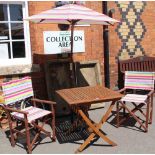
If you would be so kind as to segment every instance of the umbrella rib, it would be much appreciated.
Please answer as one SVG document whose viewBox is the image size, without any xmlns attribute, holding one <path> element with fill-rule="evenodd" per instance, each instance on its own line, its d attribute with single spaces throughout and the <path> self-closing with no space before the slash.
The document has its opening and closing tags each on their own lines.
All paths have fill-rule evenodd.
<svg viewBox="0 0 155 155">
<path fill-rule="evenodd" d="M 41 19 L 39 23 L 43 23 L 41 22 L 45 21 L 45 19 Z"/>
<path fill-rule="evenodd" d="M 111 23 L 107 21 L 108 24 L 113 26 L 113 24 L 111 24 Z"/>
</svg>

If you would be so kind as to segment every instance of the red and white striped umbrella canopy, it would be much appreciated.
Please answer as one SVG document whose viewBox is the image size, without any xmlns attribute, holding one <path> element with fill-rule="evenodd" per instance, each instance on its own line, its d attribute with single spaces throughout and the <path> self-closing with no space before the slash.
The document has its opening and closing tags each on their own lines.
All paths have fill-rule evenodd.
<svg viewBox="0 0 155 155">
<path fill-rule="evenodd" d="M 73 21 L 76 21 L 76 24 L 80 25 L 85 24 L 94 24 L 109 25 L 113 24 L 119 21 L 109 17 L 101 13 L 95 11 L 86 7 L 79 5 L 73 4 L 69 4 L 67 5 L 66 5 L 49 10 L 39 13 L 39 14 L 28 17 L 26 20 L 28 20 L 32 21 L 36 23 L 53 23 L 66 24 L 70 24 L 72 20 Z"/>
</svg>

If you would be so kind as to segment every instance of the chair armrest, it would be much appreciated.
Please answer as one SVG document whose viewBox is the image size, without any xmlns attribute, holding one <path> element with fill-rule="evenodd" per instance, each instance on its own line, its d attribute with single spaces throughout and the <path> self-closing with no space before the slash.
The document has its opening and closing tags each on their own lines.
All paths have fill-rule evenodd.
<svg viewBox="0 0 155 155">
<path fill-rule="evenodd" d="M 8 111 L 21 113 L 25 115 L 29 114 L 28 113 L 28 112 L 15 109 L 7 107 L 4 107 L 4 109 L 8 110 Z"/>
<path fill-rule="evenodd" d="M 116 92 L 122 93 L 127 90 L 125 89 L 127 88 L 124 88 L 119 90 Z"/>
<path fill-rule="evenodd" d="M 153 95 L 154 91 L 155 90 L 151 90 L 148 94 L 149 98 L 150 97 Z"/>
<path fill-rule="evenodd" d="M 34 102 L 44 103 L 47 104 L 52 105 L 56 105 L 56 102 L 45 100 L 44 100 L 33 98 L 34 99 L 30 99 Z"/>
</svg>

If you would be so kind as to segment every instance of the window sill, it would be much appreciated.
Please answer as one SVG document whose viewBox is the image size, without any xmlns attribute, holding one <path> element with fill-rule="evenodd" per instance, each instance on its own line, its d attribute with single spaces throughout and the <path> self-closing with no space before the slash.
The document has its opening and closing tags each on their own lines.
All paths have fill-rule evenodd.
<svg viewBox="0 0 155 155">
<path fill-rule="evenodd" d="M 1 69 L 0 73 L 1 77 L 3 75 L 9 75 L 22 74 L 31 73 L 32 72 L 36 72 L 40 71 L 40 68 L 38 64 L 30 64 L 28 65 L 14 65 L 7 67 L 9 66 L 6 66 L 0 67 L 0 71 Z"/>
</svg>

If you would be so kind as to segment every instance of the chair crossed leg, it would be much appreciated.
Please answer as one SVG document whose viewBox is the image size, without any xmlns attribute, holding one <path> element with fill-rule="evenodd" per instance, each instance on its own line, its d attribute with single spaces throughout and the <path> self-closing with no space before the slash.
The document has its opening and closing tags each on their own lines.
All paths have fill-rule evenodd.
<svg viewBox="0 0 155 155">
<path fill-rule="evenodd" d="M 74 152 L 77 153 L 83 151 L 86 146 L 93 140 L 95 136 L 99 136 L 100 137 L 109 144 L 113 146 L 114 146 L 118 145 L 116 143 L 112 141 L 100 131 L 102 126 L 106 121 L 113 108 L 115 104 L 115 102 L 112 102 L 105 115 L 103 116 L 98 124 L 93 124 L 92 122 L 85 114 L 80 108 L 76 108 L 78 109 L 78 112 L 86 123 L 93 131 L 90 135 L 79 148 Z"/>
<path fill-rule="evenodd" d="M 54 123 L 55 125 L 55 121 L 53 118 L 52 121 L 51 126 L 53 131 L 53 135 L 50 134 L 52 133 L 47 131 L 43 128 L 45 124 L 45 123 L 49 121 L 50 119 L 51 121 L 51 118 L 47 119 L 45 118 L 43 122 L 42 121 L 42 125 L 38 125 L 38 121 L 34 122 L 36 121 L 31 122 L 31 124 L 33 127 L 37 132 L 32 141 L 30 139 L 30 128 L 31 130 L 30 124 L 26 121 L 22 123 L 25 123 L 26 141 L 28 153 L 32 153 L 32 148 L 34 144 L 35 144 L 37 140 L 40 136 L 41 132 L 45 134 L 48 137 L 54 141 L 56 140 L 55 134 Z M 11 144 L 14 148 L 15 144 L 15 138 L 14 134 L 17 133 L 24 135 L 24 133 L 19 131 L 15 129 L 13 129 L 12 122 L 10 122 L 10 127 L 11 131 L 10 129 L 11 139 Z"/>
<path fill-rule="evenodd" d="M 148 126 L 149 120 L 151 124 L 152 120 L 151 115 L 149 119 L 149 107 L 150 107 L 149 103 L 147 103 L 146 114 L 140 109 L 146 104 L 142 103 L 139 103 L 141 104 L 137 105 L 134 103 L 132 104 L 136 107 L 131 110 L 126 106 L 124 102 L 120 101 L 118 101 L 117 106 L 117 127 L 121 126 L 119 125 L 121 124 L 128 119 L 129 119 L 130 116 L 132 116 L 140 125 L 144 130 L 146 133 L 148 130 Z M 119 112 L 122 108 L 126 109 L 128 111 L 128 115 L 124 118 L 123 117 L 120 121 L 119 118 Z M 136 115 L 135 113 L 138 111 L 140 111 L 142 115 L 146 118 L 145 122 L 145 126 Z M 119 103 L 121 104 L 121 108 L 119 110 Z"/>
</svg>

